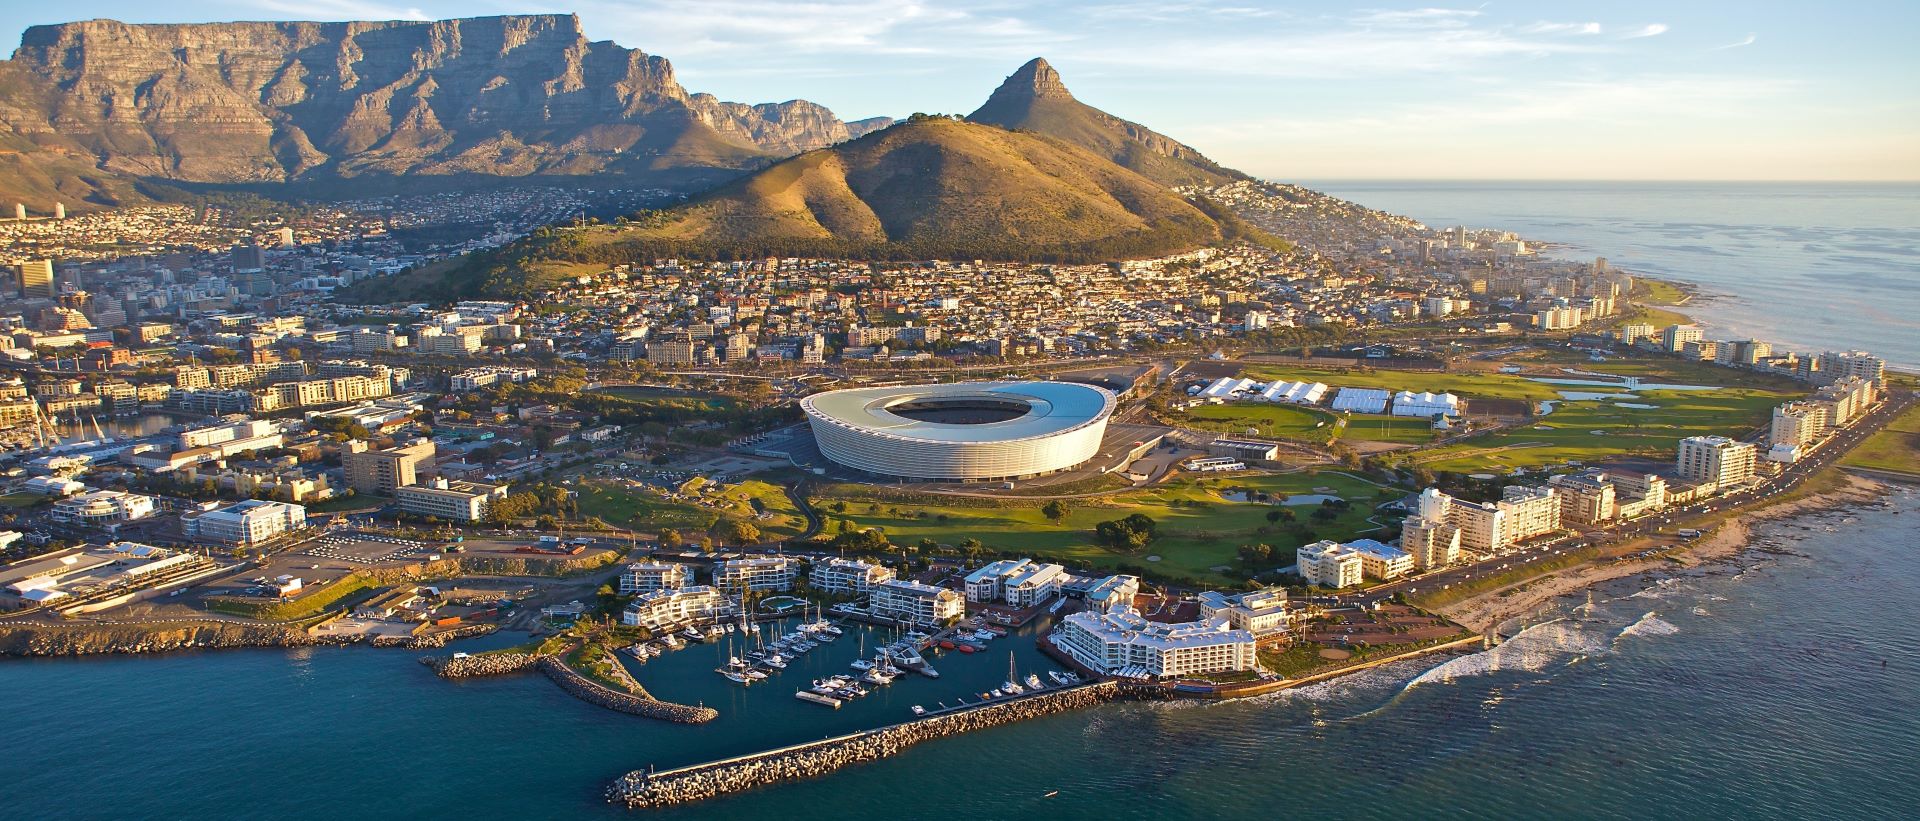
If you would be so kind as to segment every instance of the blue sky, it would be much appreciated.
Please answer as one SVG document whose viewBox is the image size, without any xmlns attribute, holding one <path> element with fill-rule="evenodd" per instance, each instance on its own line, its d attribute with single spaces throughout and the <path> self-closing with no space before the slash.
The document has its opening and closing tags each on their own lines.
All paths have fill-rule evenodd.
<svg viewBox="0 0 1920 821">
<path fill-rule="evenodd" d="M 248 19 L 418 19 L 526 12 L 577 12 L 589 35 L 671 58 L 688 89 L 748 103 L 811 98 L 849 119 L 882 114 L 971 111 L 1007 73 L 1032 56 L 1047 56 L 1081 100 L 1184 140 L 1230 166 L 1280 179 L 1387 178 L 1677 179 L 1920 179 L 1920 2 L 1497 2 L 1461 4 L 1281 3 L 1246 0 L 959 2 L 928 0 L 206 0 L 174 4 L 107 0 L 0 4 L 0 30 L 97 16 L 142 23 Z"/>
</svg>

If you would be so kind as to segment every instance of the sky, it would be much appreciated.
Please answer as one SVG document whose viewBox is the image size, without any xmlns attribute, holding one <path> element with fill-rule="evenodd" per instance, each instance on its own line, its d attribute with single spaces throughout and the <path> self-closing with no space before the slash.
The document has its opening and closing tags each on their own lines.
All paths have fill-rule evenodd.
<svg viewBox="0 0 1920 821">
<path fill-rule="evenodd" d="M 1920 180 L 1920 2 L 1656 2 L 1316 3 L 1255 0 L 1052 0 L 1045 2 L 906 0 L 208 0 L 159 5 L 133 0 L 71 0 L 57 4 L 2 0 L 0 30 L 97 17 L 136 22 L 255 20 L 432 19 L 512 13 L 577 13 L 590 40 L 608 40 L 669 58 L 686 87 L 744 103 L 809 98 L 846 119 L 925 112 L 967 113 L 1022 62 L 1044 55 L 1080 100 L 1184 141 L 1224 164 L 1274 179 Z"/>
</svg>

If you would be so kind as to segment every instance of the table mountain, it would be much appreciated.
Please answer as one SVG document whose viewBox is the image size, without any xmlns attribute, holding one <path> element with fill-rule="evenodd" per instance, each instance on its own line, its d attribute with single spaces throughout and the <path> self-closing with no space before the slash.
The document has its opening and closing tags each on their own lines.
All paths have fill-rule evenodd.
<svg viewBox="0 0 1920 821">
<path fill-rule="evenodd" d="M 886 125 L 886 120 L 845 124 L 825 108 L 803 100 L 757 105 L 734 104 L 684 90 L 666 59 L 604 41 L 588 41 L 572 15 L 522 15 L 419 22 L 257 22 L 140 26 L 103 19 L 29 28 L 11 60 L 0 64 L 0 200 L 59 198 L 105 203 L 130 199 L 134 178 L 226 184 L 346 181 L 357 191 L 401 176 L 449 179 L 620 174 L 642 184 L 684 184 L 721 179 L 793 154 L 833 144 Z"/>
<path fill-rule="evenodd" d="M 1058 72 L 1042 58 L 1035 58 L 1014 71 L 967 120 L 1013 129 L 1034 131 L 1069 141 L 1164 185 L 1213 185 L 1247 178 L 1243 173 L 1221 166 L 1195 149 L 1137 123 L 1124 120 L 1079 101 L 1068 90 Z"/>
</svg>

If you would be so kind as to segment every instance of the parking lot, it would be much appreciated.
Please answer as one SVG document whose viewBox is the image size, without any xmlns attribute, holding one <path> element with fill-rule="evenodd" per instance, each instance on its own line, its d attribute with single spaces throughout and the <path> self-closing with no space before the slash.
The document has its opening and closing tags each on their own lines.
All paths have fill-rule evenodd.
<svg viewBox="0 0 1920 821">
<path fill-rule="evenodd" d="M 291 554 L 352 566 L 369 566 L 390 563 L 418 561 L 438 552 L 439 548 L 429 546 L 419 541 L 372 534 L 329 534 L 311 541 Z"/>
</svg>

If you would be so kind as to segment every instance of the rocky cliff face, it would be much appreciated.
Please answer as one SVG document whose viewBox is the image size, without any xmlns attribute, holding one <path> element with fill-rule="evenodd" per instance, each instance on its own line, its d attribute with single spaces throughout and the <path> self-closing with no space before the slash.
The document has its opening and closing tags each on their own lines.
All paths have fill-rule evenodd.
<svg viewBox="0 0 1920 821">
<path fill-rule="evenodd" d="M 1209 185 L 1245 178 L 1244 174 L 1218 165 L 1197 150 L 1138 123 L 1125 120 L 1078 101 L 1069 91 L 1058 71 L 1042 58 L 1036 58 L 1021 66 L 998 87 L 984 104 L 968 116 L 968 120 L 1013 129 L 1029 130 L 1061 138 L 1089 149 L 1151 179 L 1172 186 L 1196 184 Z"/>
<path fill-rule="evenodd" d="M 855 136 L 830 110 L 805 101 L 746 106 L 686 92 L 666 59 L 608 42 L 590 42 L 570 14 L 423 21 L 137 25 L 101 20 L 29 28 L 0 77 L 0 166 L 31 151 L 57 161 L 47 175 L 77 177 L 72 160 L 89 159 L 96 178 L 39 180 L 63 192 L 112 191 L 112 178 L 140 177 L 211 183 L 250 183 L 384 175 L 628 175 L 662 182 L 736 171 Z"/>
</svg>

